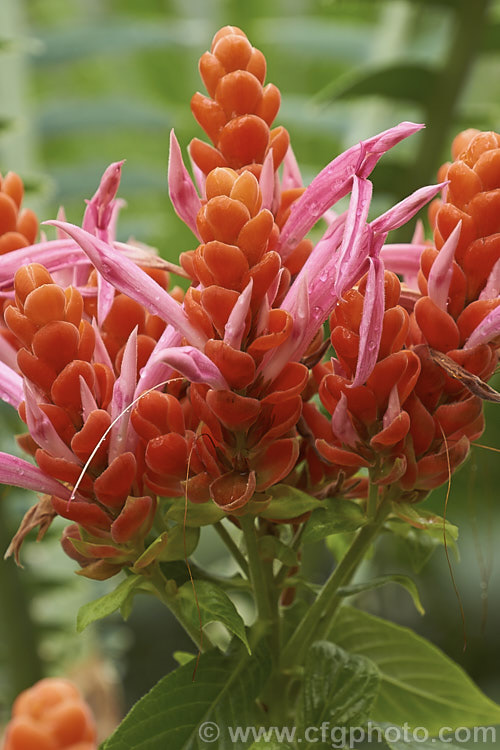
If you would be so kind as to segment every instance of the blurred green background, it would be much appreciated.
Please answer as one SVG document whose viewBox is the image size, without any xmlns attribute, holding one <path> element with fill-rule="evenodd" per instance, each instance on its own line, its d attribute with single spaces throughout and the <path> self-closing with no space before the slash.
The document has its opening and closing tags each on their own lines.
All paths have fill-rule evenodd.
<svg viewBox="0 0 500 750">
<path fill-rule="evenodd" d="M 62 203 L 70 220 L 80 222 L 85 199 L 92 195 L 108 163 L 126 157 L 120 194 L 129 204 L 120 217 L 119 239 L 134 237 L 155 246 L 170 260 L 193 245 L 191 234 L 177 218 L 169 204 L 166 180 L 168 133 L 173 126 L 183 147 L 200 131 L 189 111 L 189 99 L 200 86 L 196 63 L 220 25 L 240 25 L 268 59 L 268 79 L 281 87 L 283 104 L 278 122 L 288 127 L 305 183 L 342 149 L 403 119 L 427 122 L 426 130 L 390 153 L 374 171 L 376 212 L 423 184 L 434 181 L 438 165 L 447 158 L 453 134 L 466 127 L 500 130 L 500 1 L 477 0 L 141 0 L 0 0 L 0 171 L 18 170 L 27 184 L 27 202 L 43 218 L 53 218 Z M 95 585 L 74 576 L 74 564 L 58 550 L 59 526 L 41 546 L 28 541 L 23 554 L 25 569 L 18 572 L 11 560 L 0 566 L 1 704 L 4 718 L 16 693 L 42 675 L 76 668 L 118 695 L 119 707 L 109 704 L 110 722 L 174 665 L 170 652 L 190 646 L 171 619 L 154 601 L 140 600 L 127 624 L 113 618 L 77 638 L 74 625 L 77 605 L 104 592 L 106 585 Z M 389 588 L 372 594 L 361 603 L 377 613 L 416 628 L 457 660 L 490 696 L 500 701 L 500 564 L 494 557 L 499 538 L 500 512 L 497 505 L 498 457 L 476 447 L 467 465 L 453 480 L 447 516 L 461 527 L 460 562 L 451 558 L 465 613 L 468 645 L 464 652 L 460 612 L 443 549 L 439 547 L 417 577 L 427 615 L 416 615 L 406 594 Z M 408 542 L 386 540 L 380 546 L 367 574 L 410 570 Z M 0 506 L 0 532 L 2 552 L 31 499 L 19 491 L 5 491 Z M 196 556 L 201 565 L 228 565 L 217 541 L 207 531 Z M 6 406 L 1 413 L 0 449 L 12 451 L 16 418 Z M 309 548 L 305 563 L 323 576 L 333 563 L 325 547 Z M 488 430 L 481 442 L 500 448 L 497 405 L 488 410 Z M 437 492 L 427 504 L 442 513 L 445 493 Z"/>
</svg>

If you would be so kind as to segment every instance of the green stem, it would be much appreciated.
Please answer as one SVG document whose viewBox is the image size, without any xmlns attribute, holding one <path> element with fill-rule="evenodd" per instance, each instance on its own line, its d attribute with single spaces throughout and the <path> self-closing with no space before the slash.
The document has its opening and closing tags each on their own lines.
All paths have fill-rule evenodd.
<svg viewBox="0 0 500 750">
<path fill-rule="evenodd" d="M 240 521 L 244 536 L 247 552 L 250 577 L 253 587 L 255 599 L 257 607 L 258 617 L 261 623 L 269 624 L 274 620 L 273 616 L 267 582 L 265 572 L 258 552 L 257 539 L 254 519 L 249 516 L 242 516 Z"/>
<path fill-rule="evenodd" d="M 223 524 L 219 521 L 214 524 L 214 528 L 235 560 L 238 564 L 245 577 L 250 578 L 250 574 L 248 564 L 244 556 Z"/>
<path fill-rule="evenodd" d="M 375 483 L 370 482 L 367 503 L 367 517 L 371 522 L 375 519 L 377 511 L 378 494 L 379 488 Z"/>
<path fill-rule="evenodd" d="M 446 59 L 428 103 L 426 115 L 426 128 L 421 135 L 420 148 L 410 176 L 410 183 L 406 187 L 406 193 L 428 182 L 436 172 L 437 166 L 441 163 L 443 152 L 448 141 L 449 133 L 469 71 L 479 51 L 483 33 L 487 23 L 487 13 L 490 0 L 460 0 L 455 11 L 454 28 L 450 37 L 450 42 Z"/>
<path fill-rule="evenodd" d="M 283 563 L 280 568 L 275 577 L 274 584 L 279 590 L 286 579 L 289 569 L 294 566 L 287 565 Z M 289 548 L 296 553 L 299 549 L 302 537 L 305 528 L 305 524 L 304 522 L 297 532 Z"/>
<path fill-rule="evenodd" d="M 385 501 L 380 507 L 376 519 L 361 528 L 344 556 L 324 585 L 318 597 L 300 623 L 283 651 L 283 665 L 288 668 L 296 663 L 312 642 L 324 636 L 328 631 L 337 608 L 341 599 L 336 595 L 339 588 L 349 580 L 364 557 L 369 546 L 378 532 L 391 507 Z"/>
</svg>

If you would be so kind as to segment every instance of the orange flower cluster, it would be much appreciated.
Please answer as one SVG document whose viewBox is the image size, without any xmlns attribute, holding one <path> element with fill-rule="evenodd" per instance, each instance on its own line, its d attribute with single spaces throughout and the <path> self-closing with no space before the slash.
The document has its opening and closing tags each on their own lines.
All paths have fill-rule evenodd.
<svg viewBox="0 0 500 750">
<path fill-rule="evenodd" d="M 32 210 L 26 208 L 21 209 L 24 193 L 24 187 L 22 179 L 15 172 L 9 172 L 3 179 L 0 173 L 0 255 L 6 254 L 34 243 L 38 232 L 38 219 Z M 2 315 L 0 321 L 0 337 L 4 338 L 10 345 L 15 347 L 17 343 L 14 336 L 3 326 Z"/>
<path fill-rule="evenodd" d="M 246 173 L 245 184 L 250 185 L 250 174 L 262 180 L 264 163 L 271 158 L 268 180 L 271 192 L 274 186 L 274 174 L 285 158 L 290 140 L 287 130 L 282 126 L 270 129 L 280 107 L 280 91 L 273 83 L 263 86 L 266 73 L 266 61 L 262 52 L 251 45 L 243 31 L 236 27 L 228 26 L 221 29 L 213 39 L 211 51 L 203 54 L 199 64 L 200 74 L 209 94 L 208 98 L 197 91 L 191 101 L 191 108 L 195 118 L 211 139 L 214 147 L 196 138 L 192 140 L 189 148 L 192 160 L 207 177 L 212 172 L 207 191 L 207 200 L 216 195 L 228 195 L 232 184 L 230 178 L 221 176 L 216 168 L 229 168 L 239 174 Z M 303 192 L 302 186 L 283 187 L 269 202 L 268 209 L 273 212 L 275 221 L 273 241 L 277 240 L 277 229 L 281 229 L 289 215 L 291 205 Z M 286 271 L 280 283 L 284 292 L 291 276 L 298 272 L 312 250 L 312 241 L 303 238 L 285 262 Z M 262 218 L 247 226 L 242 240 L 257 231 L 257 244 L 262 233 L 270 230 L 269 219 Z M 218 184 L 219 179 L 226 180 L 226 185 Z M 253 188 L 252 202 L 257 199 Z M 243 218 L 240 208 L 239 219 Z M 198 218 L 205 225 L 204 218 Z M 216 205 L 222 207 L 220 201 Z"/>
<path fill-rule="evenodd" d="M 34 244 L 38 229 L 38 221 L 34 212 L 26 208 L 20 210 L 24 194 L 24 187 L 21 178 L 13 172 L 9 172 L 3 179 L 0 173 L 0 255 Z"/>
<path fill-rule="evenodd" d="M 275 170 L 281 164 L 289 145 L 289 135 L 283 127 L 270 128 L 279 110 L 280 104 L 280 92 L 273 84 L 263 85 L 266 74 L 266 61 L 262 52 L 251 45 L 243 31 L 236 27 L 228 26 L 221 29 L 214 37 L 210 51 L 201 56 L 199 67 L 200 73 L 210 97 L 195 93 L 191 103 L 192 111 L 198 122 L 213 142 L 213 147 L 197 139 L 192 140 L 190 147 L 191 157 L 205 175 L 217 167 L 245 168 L 260 176 L 262 163 L 272 148 Z"/>
<path fill-rule="evenodd" d="M 439 351 L 449 351 L 463 346 L 473 331 L 489 313 L 499 305 L 498 289 L 486 297 L 482 294 L 489 277 L 500 258 L 500 134 L 468 130 L 456 136 L 452 149 L 455 162 L 442 166 L 440 176 L 449 181 L 445 201 L 435 201 L 430 210 L 430 216 L 434 229 L 435 248 L 430 247 L 422 254 L 419 284 L 423 299 L 418 302 L 415 308 L 417 322 L 428 344 Z M 462 226 L 455 251 L 446 311 L 440 310 L 428 295 L 428 279 L 439 252 L 460 221 Z M 490 374 L 485 367 L 486 378 Z"/>
<path fill-rule="evenodd" d="M 65 550 L 86 566 L 85 575 L 96 578 L 107 577 L 119 570 L 125 561 L 134 561 L 142 550 L 141 543 L 151 526 L 156 506 L 155 500 L 148 494 L 143 494 L 140 465 L 143 457 L 134 455 L 134 450 L 117 451 L 116 440 L 110 432 L 111 418 L 108 408 L 118 379 L 107 355 L 96 351 L 96 334 L 91 324 L 83 318 L 83 298 L 73 286 L 62 291 L 42 265 L 32 264 L 19 269 L 15 277 L 15 303 L 8 306 L 5 312 L 6 323 L 21 345 L 17 357 L 19 369 L 30 384 L 19 410 L 30 431 L 19 439 L 23 447 L 33 454 L 40 469 L 48 476 L 74 486 L 80 477 L 79 495 L 70 501 L 54 495 L 51 504 L 56 513 L 77 523 L 86 532 L 84 541 L 77 526 L 67 528 L 65 539 L 71 538 L 72 544 L 65 542 Z M 82 467 L 89 461 L 88 467 L 81 477 Z"/>
<path fill-rule="evenodd" d="M 417 501 L 429 490 L 442 484 L 467 457 L 471 442 L 480 436 L 484 428 L 482 399 L 474 395 L 452 371 L 454 363 L 486 382 L 494 372 L 498 359 L 498 339 L 464 348 L 472 333 L 500 303 L 494 269 L 500 265 L 500 135 L 466 130 L 456 138 L 453 145 L 454 163 L 442 166 L 439 177 L 449 180 L 445 201 L 436 200 L 429 210 L 434 229 L 435 247 L 429 245 L 422 254 L 419 281 L 421 295 L 410 315 L 400 303 L 400 285 L 395 275 L 385 271 L 385 308 L 381 341 L 376 364 L 364 386 L 352 387 L 360 346 L 359 332 L 366 279 L 343 297 L 330 317 L 331 341 L 338 359 L 336 371 L 325 374 L 329 366 L 319 365 L 315 368 L 321 402 L 333 417 L 332 428 L 334 440 L 321 438 L 316 443 L 318 451 L 327 461 L 345 466 L 368 467 L 372 483 L 400 485 L 400 499 Z M 453 258 L 449 259 L 448 277 L 442 268 L 434 265 L 444 260 L 445 244 L 455 230 L 457 239 Z M 446 370 L 432 356 L 429 346 L 452 360 L 452 367 Z M 488 283 L 492 285 L 491 294 L 485 294 Z M 437 273 L 438 268 L 442 280 L 440 289 Z"/>
<path fill-rule="evenodd" d="M 47 678 L 40 681 L 30 688 L 20 693 L 13 705 L 12 718 L 7 727 L 3 750 L 96 750 L 97 746 L 95 723 L 89 708 L 75 686 L 68 680 L 57 678 Z"/>
</svg>

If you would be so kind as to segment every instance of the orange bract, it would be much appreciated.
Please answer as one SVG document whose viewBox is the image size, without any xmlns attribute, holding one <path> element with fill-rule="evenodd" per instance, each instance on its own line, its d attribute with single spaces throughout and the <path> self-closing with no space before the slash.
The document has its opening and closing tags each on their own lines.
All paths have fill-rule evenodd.
<svg viewBox="0 0 500 750">
<path fill-rule="evenodd" d="M 42 680 L 20 694 L 13 705 L 12 718 L 7 728 L 3 750 L 96 750 L 97 746 L 95 724 L 90 710 L 75 686 L 67 680 L 56 678 L 48 678 Z"/>
</svg>

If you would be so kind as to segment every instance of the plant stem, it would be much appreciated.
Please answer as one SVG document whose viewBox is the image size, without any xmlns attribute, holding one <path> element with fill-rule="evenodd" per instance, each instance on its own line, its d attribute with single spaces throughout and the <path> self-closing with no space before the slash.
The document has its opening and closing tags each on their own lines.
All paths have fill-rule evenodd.
<svg viewBox="0 0 500 750">
<path fill-rule="evenodd" d="M 242 516 L 240 520 L 245 540 L 247 552 L 250 577 L 253 587 L 259 620 L 263 623 L 269 624 L 273 621 L 273 617 L 265 572 L 258 551 L 256 531 L 253 517 L 247 516 Z"/>
<path fill-rule="evenodd" d="M 281 566 L 274 579 L 274 584 L 279 590 L 286 579 L 288 572 L 292 566 L 283 563 Z M 290 549 L 295 552 L 299 549 L 302 537 L 305 527 L 305 523 L 303 523 L 300 528 L 295 535 L 291 545 L 290 544 Z"/>
<path fill-rule="evenodd" d="M 378 491 L 379 490 L 378 486 L 370 481 L 367 502 L 367 517 L 371 522 L 375 519 L 377 511 Z"/>
<path fill-rule="evenodd" d="M 248 578 L 250 578 L 250 573 L 247 561 L 227 530 L 220 521 L 214 524 L 214 528 L 239 566 L 244 575 Z"/>
<path fill-rule="evenodd" d="M 426 115 L 427 127 L 421 135 L 420 148 L 411 174 L 410 183 L 406 188 L 407 192 L 426 183 L 435 173 L 437 166 L 441 163 L 443 150 L 448 140 L 448 134 L 470 69 L 479 51 L 483 33 L 487 23 L 487 13 L 490 0 L 460 0 L 455 11 L 454 28 L 450 38 L 450 42 L 446 59 L 428 103 Z"/>
<path fill-rule="evenodd" d="M 380 507 L 376 518 L 360 529 L 346 553 L 328 580 L 324 585 L 318 597 L 300 623 L 283 651 L 283 665 L 288 668 L 297 662 L 299 658 L 314 640 L 324 636 L 328 631 L 334 614 L 340 602 L 340 598 L 336 595 L 339 588 L 349 580 L 362 560 L 369 546 L 376 535 L 389 511 L 390 505 L 385 501 Z"/>
</svg>

